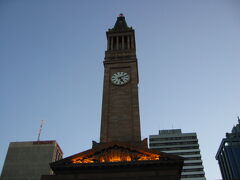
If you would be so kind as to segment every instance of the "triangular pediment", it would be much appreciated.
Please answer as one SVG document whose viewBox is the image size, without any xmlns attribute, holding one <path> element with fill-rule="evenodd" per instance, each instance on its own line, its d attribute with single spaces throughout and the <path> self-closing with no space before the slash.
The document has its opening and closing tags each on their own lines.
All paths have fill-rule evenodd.
<svg viewBox="0 0 240 180">
<path fill-rule="evenodd" d="M 75 168 L 77 167 L 79 168 L 89 166 L 106 166 L 106 165 L 110 166 L 117 163 L 118 165 L 123 163 L 128 164 L 132 162 L 134 164 L 143 162 L 144 163 L 148 161 L 155 161 L 178 160 L 183 159 L 179 156 L 171 155 L 155 150 L 149 149 L 143 146 L 138 146 L 131 144 L 125 143 L 114 142 L 110 143 L 106 143 L 100 144 L 88 150 L 71 156 L 50 164 L 53 170 L 73 167 Z"/>
<path fill-rule="evenodd" d="M 128 147 L 120 146 L 122 145 L 115 144 L 115 145 L 105 148 L 94 151 L 88 154 L 79 154 L 79 156 L 77 156 L 71 159 L 71 162 L 74 163 L 96 163 L 113 162 L 132 161 L 151 160 L 159 160 L 160 156 L 159 154 L 156 154 L 145 151 L 143 151 L 136 149 L 132 149 Z"/>
</svg>

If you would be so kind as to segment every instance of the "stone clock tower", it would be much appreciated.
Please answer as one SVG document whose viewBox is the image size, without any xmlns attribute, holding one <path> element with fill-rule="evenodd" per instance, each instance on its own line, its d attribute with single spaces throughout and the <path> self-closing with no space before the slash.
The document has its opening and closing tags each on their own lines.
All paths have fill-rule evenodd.
<svg viewBox="0 0 240 180">
<path fill-rule="evenodd" d="M 138 94 L 138 71 L 136 53 L 136 48 L 134 30 L 130 27 L 128 27 L 124 16 L 120 14 L 113 28 L 107 31 L 107 41 L 108 43 L 104 61 L 104 74 L 103 95 L 101 125 L 100 142 L 93 142 L 92 148 L 65 158 L 61 160 L 51 163 L 50 166 L 55 175 L 43 175 L 41 180 L 120 180 L 124 179 L 129 180 L 180 180 L 183 158 L 173 155 L 164 153 L 157 150 L 148 149 L 146 139 L 141 142 Z"/>
<path fill-rule="evenodd" d="M 141 142 L 140 127 L 139 109 L 138 92 L 138 71 L 136 53 L 135 35 L 133 29 L 127 25 L 125 18 L 121 13 L 115 24 L 114 28 L 108 30 L 106 34 L 107 34 L 107 49 L 105 53 L 104 68 L 104 77 L 102 111 L 100 143 L 113 142 Z"/>
</svg>

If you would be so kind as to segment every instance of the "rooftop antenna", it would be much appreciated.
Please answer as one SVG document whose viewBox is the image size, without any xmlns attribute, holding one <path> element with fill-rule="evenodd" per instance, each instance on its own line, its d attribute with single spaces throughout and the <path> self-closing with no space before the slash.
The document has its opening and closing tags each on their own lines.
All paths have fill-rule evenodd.
<svg viewBox="0 0 240 180">
<path fill-rule="evenodd" d="M 38 137 L 37 141 L 40 141 L 40 137 L 41 135 L 42 129 L 44 122 L 44 120 L 41 120 L 40 126 L 39 130 Z"/>
</svg>

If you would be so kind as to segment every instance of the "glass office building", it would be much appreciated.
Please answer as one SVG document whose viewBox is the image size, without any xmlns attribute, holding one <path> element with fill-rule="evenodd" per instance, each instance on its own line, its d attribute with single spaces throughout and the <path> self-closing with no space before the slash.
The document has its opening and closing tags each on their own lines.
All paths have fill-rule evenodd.
<svg viewBox="0 0 240 180">
<path fill-rule="evenodd" d="M 240 178 L 240 120 L 238 117 L 238 124 L 235 126 L 233 128 L 231 133 L 226 133 L 226 138 L 222 139 L 220 146 L 216 155 L 216 160 L 218 160 L 218 162 L 222 176 L 223 179 L 226 180 L 239 180 Z"/>
</svg>

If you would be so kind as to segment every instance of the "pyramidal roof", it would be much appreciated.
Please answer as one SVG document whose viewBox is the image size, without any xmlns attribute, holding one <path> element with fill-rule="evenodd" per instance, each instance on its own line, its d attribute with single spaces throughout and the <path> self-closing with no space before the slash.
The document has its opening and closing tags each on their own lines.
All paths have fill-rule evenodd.
<svg viewBox="0 0 240 180">
<path fill-rule="evenodd" d="M 113 29 L 111 30 L 118 31 L 122 31 L 129 30 L 130 29 L 127 24 L 125 18 L 123 14 L 122 13 L 120 14 L 119 15 Z"/>
</svg>

